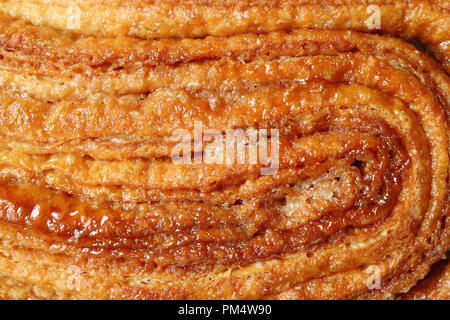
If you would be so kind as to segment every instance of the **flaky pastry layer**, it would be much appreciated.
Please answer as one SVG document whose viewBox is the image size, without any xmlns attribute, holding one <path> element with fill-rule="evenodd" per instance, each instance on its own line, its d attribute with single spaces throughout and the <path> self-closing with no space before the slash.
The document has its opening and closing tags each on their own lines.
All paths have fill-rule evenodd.
<svg viewBox="0 0 450 320">
<path fill-rule="evenodd" d="M 450 16 L 447 1 L 326 1 L 278 1 L 269 6 L 267 1 L 163 1 L 41 1 L 0 1 L 0 184 L 0 295 L 6 298 L 71 299 L 319 299 L 392 298 L 407 291 L 427 274 L 432 264 L 444 257 L 449 245 L 449 137 L 448 122 L 450 98 L 448 31 Z M 280 133 L 279 168 L 273 175 L 261 175 L 262 164 L 173 164 L 174 132 L 179 129 L 193 131 L 196 122 L 225 134 L 228 129 L 278 129 Z M 367 5 L 379 5 L 382 19 L 381 33 L 420 40 L 434 53 L 440 64 L 400 38 L 366 33 Z M 371 287 L 368 281 L 375 266 L 381 280 L 379 289 Z M 82 12 L 78 27 L 67 27 L 75 9 Z"/>
</svg>

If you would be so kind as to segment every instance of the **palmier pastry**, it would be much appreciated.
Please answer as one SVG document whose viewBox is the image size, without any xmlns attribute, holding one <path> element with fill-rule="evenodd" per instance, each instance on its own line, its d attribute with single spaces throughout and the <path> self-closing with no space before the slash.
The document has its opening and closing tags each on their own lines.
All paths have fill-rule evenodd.
<svg viewBox="0 0 450 320">
<path fill-rule="evenodd" d="M 446 253 L 449 246 L 449 202 L 450 6 L 448 1 L 250 0 L 144 1 L 120 0 L 1 0 L 0 7 L 0 297 L 7 299 L 367 299 L 426 298 L 425 285 L 408 293 Z M 255 140 L 244 139 L 244 161 L 237 161 L 237 150 L 209 161 L 207 155 L 220 155 L 220 141 L 227 141 L 229 133 L 257 133 Z M 449 297 L 448 272 L 440 272 L 444 280 L 435 282 L 435 298 Z M 179 144 L 178 133 L 194 138 Z M 421 52 L 409 40 L 423 47 Z"/>
<path fill-rule="evenodd" d="M 450 266 L 447 260 L 443 260 L 433 265 L 433 266 L 429 274 L 415 286 L 406 293 L 398 295 L 398 299 L 407 300 L 450 300 Z M 447 252 L 447 259 L 449 258 L 449 254 Z"/>
</svg>

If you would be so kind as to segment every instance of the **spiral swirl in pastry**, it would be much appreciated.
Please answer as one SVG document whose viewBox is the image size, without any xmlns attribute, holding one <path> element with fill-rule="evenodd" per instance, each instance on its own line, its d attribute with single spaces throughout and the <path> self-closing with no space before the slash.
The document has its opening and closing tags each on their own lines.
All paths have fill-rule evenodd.
<svg viewBox="0 0 450 320">
<path fill-rule="evenodd" d="M 447 1 L 275 1 L 164 1 L 63 0 L 35 1 L 0 1 L 0 241 L 0 295 L 7 298 L 116 299 L 223 299 L 309 299 L 392 298 L 414 286 L 449 249 L 449 112 L 450 96 L 449 63 L 449 9 Z M 196 122 L 225 134 L 228 129 L 279 129 L 279 168 L 273 175 L 261 175 L 262 162 L 237 164 L 177 164 L 172 161 L 173 135 L 178 128 L 193 131 Z M 392 36 L 366 33 L 367 5 L 378 5 L 381 13 L 381 32 Z M 398 37 L 418 39 L 431 50 L 440 63 Z M 376 289 L 367 284 L 374 267 L 381 281 Z M 76 27 L 72 27 L 73 9 L 80 13 Z"/>
</svg>

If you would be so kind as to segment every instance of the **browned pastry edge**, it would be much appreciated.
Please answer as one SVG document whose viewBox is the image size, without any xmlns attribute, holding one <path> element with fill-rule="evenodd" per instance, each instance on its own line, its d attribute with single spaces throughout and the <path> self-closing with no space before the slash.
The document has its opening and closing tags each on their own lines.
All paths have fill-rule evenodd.
<svg viewBox="0 0 450 320">
<path fill-rule="evenodd" d="M 449 253 L 447 253 L 447 258 L 433 265 L 429 273 L 424 279 L 419 281 L 416 285 L 407 292 L 398 296 L 397 299 L 406 300 L 450 300 L 450 274 Z"/>
<path fill-rule="evenodd" d="M 4 274 L 4 288 L 12 287 L 9 297 L 26 298 L 246 298 L 311 299 L 390 298 L 411 288 L 448 249 L 448 150 L 449 80 L 438 64 L 399 39 L 347 31 L 299 30 L 194 39 L 141 40 L 116 36 L 112 28 L 110 37 L 87 37 L 25 22 L 33 18 L 12 18 L 2 14 L 0 40 L 2 46 L 0 110 L 2 143 L 0 149 L 1 200 L 0 247 L 0 274 Z M 195 120 L 223 132 L 228 128 L 278 128 L 281 134 L 280 171 L 272 176 L 259 176 L 261 164 L 180 166 L 170 163 L 171 135 L 176 128 L 191 129 Z M 406 33 L 420 26 L 425 30 L 421 37 L 438 52 L 443 39 L 439 27 L 426 19 L 434 11 L 427 1 L 424 7 L 412 9 L 419 19 Z M 365 283 L 370 265 L 381 268 L 382 290 L 369 290 Z M 443 14 L 438 23 L 448 22 L 448 15 Z"/>
<path fill-rule="evenodd" d="M 247 33 L 261 34 L 276 31 L 290 31 L 301 28 L 342 30 L 347 29 L 365 32 L 380 32 L 408 38 L 416 38 L 432 48 L 445 67 L 449 68 L 448 23 L 447 17 L 449 10 L 448 1 L 442 0 L 330 0 L 326 1 L 316 0 L 279 0 L 275 1 L 259 0 L 250 1 L 234 0 L 209 0 L 201 1 L 183 0 L 153 1 L 77 0 L 58 0 L 49 2 L 42 0 L 27 1 L 19 0 L 2 0 L 0 4 L 0 10 L 12 16 L 21 18 L 34 24 L 50 26 L 59 30 L 70 30 L 78 34 L 93 36 L 113 37 L 128 36 L 142 39 L 203 37 L 208 35 L 225 36 Z M 381 23 L 380 30 L 375 30 L 368 24 L 374 12 L 368 9 L 369 5 L 377 5 L 381 14 Z"/>
</svg>

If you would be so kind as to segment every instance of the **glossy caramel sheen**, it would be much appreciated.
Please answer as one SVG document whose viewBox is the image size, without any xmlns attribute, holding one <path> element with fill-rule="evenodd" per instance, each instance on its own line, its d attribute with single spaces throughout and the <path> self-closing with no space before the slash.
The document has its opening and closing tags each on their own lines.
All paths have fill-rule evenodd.
<svg viewBox="0 0 450 320">
<path fill-rule="evenodd" d="M 448 263 L 449 255 L 450 255 L 448 251 L 446 259 L 441 261 L 432 266 L 429 274 L 415 286 L 410 290 L 406 293 L 399 295 L 397 299 L 408 300 L 450 300 L 450 264 Z"/>
<path fill-rule="evenodd" d="M 448 75 L 450 10 L 446 1 L 276 1 L 200 1 L 75 1 L 82 13 L 80 28 L 67 29 L 67 0 L 51 1 L 0 1 L 0 185 L 0 295 L 6 298 L 69 299 L 163 299 L 204 298 L 295 299 L 392 298 L 414 286 L 449 249 L 449 129 L 450 81 Z M 171 159 L 175 129 L 193 130 L 196 121 L 206 129 L 278 129 L 280 133 L 280 168 L 274 175 L 261 175 L 262 164 L 174 164 Z M 367 4 L 379 4 L 383 16 L 381 33 L 421 40 L 433 52 L 439 63 L 398 37 L 364 33 Z M 369 268 L 379 267 L 382 289 L 368 289 Z"/>
</svg>

